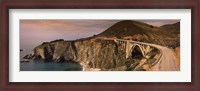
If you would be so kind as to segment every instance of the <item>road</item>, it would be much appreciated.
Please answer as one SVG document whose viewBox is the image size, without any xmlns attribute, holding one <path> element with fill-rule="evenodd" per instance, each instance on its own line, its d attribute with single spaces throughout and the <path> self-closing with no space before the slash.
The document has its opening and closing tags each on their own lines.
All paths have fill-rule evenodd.
<svg viewBox="0 0 200 91">
<path fill-rule="evenodd" d="M 156 61 L 158 61 L 157 64 L 156 64 L 149 70 L 154 70 L 159 71 L 157 70 L 162 71 L 178 71 L 178 68 L 175 63 L 175 59 L 174 52 L 170 49 L 166 47 L 155 45 L 153 46 L 159 49 L 161 53 L 161 57 Z"/>
<path fill-rule="evenodd" d="M 150 68 L 150 70 L 155 71 L 177 71 L 179 70 L 175 63 L 175 59 L 174 52 L 170 49 L 166 47 L 154 44 L 139 42 L 135 41 L 131 41 L 136 43 L 148 45 L 156 48 L 159 49 L 160 53 L 161 51 L 161 55 L 160 58 L 157 59 L 157 63 L 153 66 Z"/>
<path fill-rule="evenodd" d="M 135 41 L 129 40 L 117 39 L 117 40 L 129 42 L 141 44 L 146 45 L 148 45 L 156 48 L 159 49 L 160 53 L 161 51 L 161 55 L 160 58 L 157 59 L 157 63 L 153 66 L 150 68 L 150 70 L 155 71 L 177 71 L 179 70 L 175 63 L 175 59 L 174 52 L 170 49 L 166 47 L 154 44 L 147 43 Z"/>
</svg>

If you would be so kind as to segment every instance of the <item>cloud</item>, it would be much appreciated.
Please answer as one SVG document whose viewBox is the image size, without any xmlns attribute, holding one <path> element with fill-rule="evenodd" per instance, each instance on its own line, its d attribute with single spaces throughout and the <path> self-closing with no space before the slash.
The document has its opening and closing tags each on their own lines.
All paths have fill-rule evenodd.
<svg viewBox="0 0 200 91">
<path fill-rule="evenodd" d="M 25 45 L 30 42 L 41 43 L 45 41 L 51 41 L 55 39 L 59 39 L 72 40 L 87 37 L 91 36 L 95 34 L 98 34 L 102 32 L 114 24 L 122 20 L 29 20 L 25 19 L 27 20 L 20 20 L 20 43 L 21 45 Z M 174 23 L 180 21 L 178 20 L 139 20 L 139 21 L 147 23 L 153 25 L 159 26 L 165 24 L 169 24 Z M 36 46 L 38 45 L 35 45 L 32 47 Z"/>
</svg>

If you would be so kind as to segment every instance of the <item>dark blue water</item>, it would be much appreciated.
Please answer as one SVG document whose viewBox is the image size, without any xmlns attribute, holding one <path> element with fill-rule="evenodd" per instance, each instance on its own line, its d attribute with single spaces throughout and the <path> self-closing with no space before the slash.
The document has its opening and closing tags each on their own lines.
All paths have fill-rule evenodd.
<svg viewBox="0 0 200 91">
<path fill-rule="evenodd" d="M 20 71 L 81 71 L 82 69 L 82 68 L 79 64 L 73 63 L 66 63 L 68 62 L 63 63 L 47 62 L 35 60 L 31 60 L 28 62 L 24 62 L 20 63 Z"/>
<path fill-rule="evenodd" d="M 31 60 L 27 60 L 30 62 L 20 62 L 20 71 L 82 71 L 82 68 L 80 64 L 69 62 L 60 63 L 50 62 L 45 62 L 41 60 L 35 60 L 29 59 Z M 24 60 L 23 57 L 23 56 L 27 54 L 27 51 L 24 51 L 20 52 L 20 60 Z"/>
</svg>

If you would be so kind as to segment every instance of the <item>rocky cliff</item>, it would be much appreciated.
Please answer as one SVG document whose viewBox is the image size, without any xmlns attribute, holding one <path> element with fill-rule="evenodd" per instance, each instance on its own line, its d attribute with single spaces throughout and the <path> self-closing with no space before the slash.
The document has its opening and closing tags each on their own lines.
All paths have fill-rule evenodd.
<svg viewBox="0 0 200 91">
<path fill-rule="evenodd" d="M 58 40 L 50 42 L 46 42 L 34 48 L 33 53 L 34 54 L 28 54 L 30 55 L 26 57 L 28 58 L 39 59 L 45 61 L 64 62 L 64 61 L 80 63 L 83 67 L 84 65 L 85 70 L 89 70 L 93 68 L 95 69 L 106 70 L 114 70 L 115 68 L 119 70 L 125 70 L 129 69 L 126 67 L 125 60 L 129 61 L 125 58 L 125 50 L 122 49 L 122 46 L 117 45 L 114 41 L 109 40 L 93 39 L 89 39 L 91 40 L 86 40 L 70 41 Z"/>
<path fill-rule="evenodd" d="M 47 61 L 52 61 L 56 62 L 69 61 L 76 59 L 76 56 L 77 52 L 73 42 L 61 40 L 54 40 L 56 41 L 49 42 L 45 42 L 42 44 L 34 48 L 33 53 L 33 58 L 36 59 L 41 59 Z"/>
</svg>

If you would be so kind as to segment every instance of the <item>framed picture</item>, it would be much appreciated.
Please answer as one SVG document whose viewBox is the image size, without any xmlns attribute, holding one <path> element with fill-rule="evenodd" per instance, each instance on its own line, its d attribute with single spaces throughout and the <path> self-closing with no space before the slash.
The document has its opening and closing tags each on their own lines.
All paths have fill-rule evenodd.
<svg viewBox="0 0 200 91">
<path fill-rule="evenodd" d="M 30 90 L 107 90 L 122 90 L 161 91 L 159 90 L 168 91 L 199 91 L 199 61 L 199 45 L 198 37 L 199 23 L 199 0 L 187 0 L 181 1 L 177 0 L 173 1 L 169 0 L 155 2 L 155 1 L 140 1 L 135 0 L 131 1 L 122 1 L 118 0 L 114 1 L 94 1 L 90 0 L 86 1 L 50 1 L 46 2 L 42 1 L 14 1 L 2 1 L 1 4 L 1 80 L 1 89 L 11 91 L 32 89 Z"/>
</svg>

